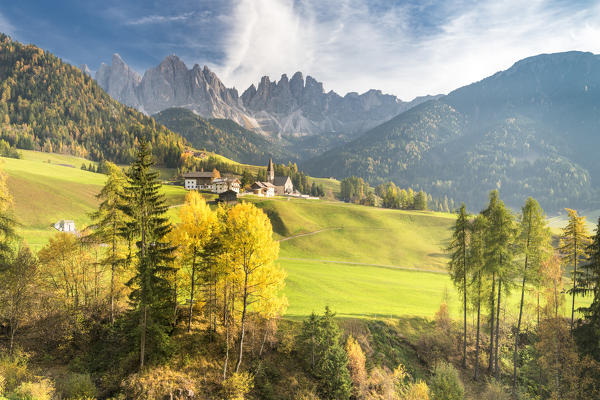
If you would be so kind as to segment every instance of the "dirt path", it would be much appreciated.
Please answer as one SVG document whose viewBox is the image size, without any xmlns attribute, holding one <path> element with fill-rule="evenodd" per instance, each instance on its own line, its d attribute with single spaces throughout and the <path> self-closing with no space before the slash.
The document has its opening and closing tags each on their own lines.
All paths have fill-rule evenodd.
<svg viewBox="0 0 600 400">
<path fill-rule="evenodd" d="M 357 262 L 341 261 L 318 259 L 298 258 L 280 257 L 279 260 L 301 261 L 312 262 L 329 263 L 349 265 L 364 266 L 368 266 L 394 269 L 410 271 L 421 272 L 433 273 L 438 274 L 447 274 L 446 271 L 423 269 L 424 268 L 409 267 L 397 266 L 393 265 L 375 264 Z"/>
<path fill-rule="evenodd" d="M 332 227 L 330 228 L 326 228 L 311 232 L 295 235 L 283 238 L 278 241 L 281 242 L 286 241 L 288 240 L 306 236 L 314 235 L 325 231 L 336 230 L 344 229 L 341 227 Z"/>
</svg>

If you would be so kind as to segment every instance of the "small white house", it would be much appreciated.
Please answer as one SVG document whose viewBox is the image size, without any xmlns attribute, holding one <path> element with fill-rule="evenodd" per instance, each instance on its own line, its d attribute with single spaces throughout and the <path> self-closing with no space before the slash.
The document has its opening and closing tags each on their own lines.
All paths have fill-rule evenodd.
<svg viewBox="0 0 600 400">
<path fill-rule="evenodd" d="M 60 220 L 54 224 L 54 228 L 58 230 L 58 231 L 65 232 L 75 233 L 76 229 L 75 224 L 73 220 Z"/>
</svg>

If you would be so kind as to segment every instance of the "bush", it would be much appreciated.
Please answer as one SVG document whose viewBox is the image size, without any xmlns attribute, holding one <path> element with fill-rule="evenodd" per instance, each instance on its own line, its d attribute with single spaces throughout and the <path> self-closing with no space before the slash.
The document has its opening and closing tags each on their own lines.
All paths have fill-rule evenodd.
<svg viewBox="0 0 600 400">
<path fill-rule="evenodd" d="M 430 387 L 433 400 L 460 400 L 464 399 L 464 388 L 457 371 L 452 365 L 444 362 L 440 362 L 435 367 L 433 376 L 430 383 Z"/>
<path fill-rule="evenodd" d="M 175 399 L 180 400 L 191 399 L 195 397 L 194 388 L 194 383 L 185 373 L 174 371 L 167 367 L 159 367 L 145 372 L 132 375 L 122 385 L 127 399 L 132 399 L 159 400 L 165 398 Z"/>
<path fill-rule="evenodd" d="M 8 356 L 8 355 L 0 357 L 0 382 L 2 387 L 0 387 L 0 394 L 3 390 L 8 393 L 16 389 L 22 382 L 30 380 L 34 377 L 32 375 L 27 368 L 27 356 L 21 353 L 17 352 L 12 356 Z"/>
<path fill-rule="evenodd" d="M 409 385 L 400 399 L 405 400 L 430 400 L 429 393 L 429 388 L 427 384 L 423 381 L 419 381 Z"/>
<path fill-rule="evenodd" d="M 20 384 L 13 392 L 8 395 L 8 400 L 52 400 L 54 393 L 54 387 L 51 381 L 47 379 L 43 379 L 37 382 L 25 382 Z"/>
<path fill-rule="evenodd" d="M 89 374 L 81 374 L 73 373 L 66 377 L 59 387 L 65 399 L 74 400 L 96 398 L 96 388 Z"/>
<path fill-rule="evenodd" d="M 483 393 L 482 400 L 509 400 L 510 396 L 504 391 L 501 384 L 494 380 L 487 383 L 485 392 Z"/>
<path fill-rule="evenodd" d="M 246 395 L 248 394 L 253 387 L 253 376 L 247 372 L 243 372 L 239 373 L 235 373 L 233 374 L 223 382 L 223 393 L 226 400 L 244 400 Z"/>
</svg>

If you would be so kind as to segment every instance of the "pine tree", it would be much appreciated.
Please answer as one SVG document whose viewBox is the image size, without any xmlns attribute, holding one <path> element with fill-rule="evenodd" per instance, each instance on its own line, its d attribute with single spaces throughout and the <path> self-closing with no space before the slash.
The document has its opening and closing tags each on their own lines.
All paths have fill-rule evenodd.
<svg viewBox="0 0 600 400">
<path fill-rule="evenodd" d="M 302 330 L 298 339 L 300 352 L 313 375 L 319 380 L 319 390 L 323 398 L 339 400 L 348 400 L 351 393 L 351 380 L 348 368 L 348 360 L 347 355 L 340 341 L 341 334 L 340 329 L 334 320 L 335 315 L 327 306 L 324 315 L 320 316 L 313 314 L 303 322 Z"/>
<path fill-rule="evenodd" d="M 144 369 L 147 343 L 151 346 L 151 350 L 156 353 L 164 352 L 168 346 L 167 330 L 170 323 L 170 312 L 173 308 L 170 284 L 166 277 L 171 270 L 168 264 L 172 259 L 173 247 L 163 240 L 172 228 L 165 214 L 168 208 L 163 195 L 159 193 L 160 188 L 159 173 L 151 169 L 153 162 L 150 148 L 147 142 L 141 141 L 137 156 L 127 173 L 127 182 L 123 198 L 126 203 L 122 210 L 130 220 L 127 224 L 136 237 L 135 271 L 133 278 L 126 284 L 131 288 L 130 301 L 135 307 L 133 313 L 139 321 L 139 339 L 140 369 Z"/>
<path fill-rule="evenodd" d="M 521 295 L 518 320 L 516 330 L 514 335 L 515 339 L 513 358 L 513 393 L 517 394 L 517 377 L 518 355 L 519 341 L 523 310 L 526 283 L 534 280 L 538 278 L 541 264 L 548 256 L 551 245 L 550 242 L 550 232 L 545 223 L 545 214 L 537 201 L 533 198 L 529 197 L 524 205 L 520 216 L 518 241 L 517 245 L 520 251 L 524 256 L 523 268 L 521 272 Z"/>
<path fill-rule="evenodd" d="M 596 360 L 600 360 L 600 217 L 598 223 L 591 241 L 587 249 L 588 257 L 588 262 L 581 266 L 578 281 L 578 294 L 582 296 L 593 296 L 590 305 L 586 307 L 581 307 L 578 309 L 584 316 L 585 323 L 577 329 L 577 340 L 579 345 L 585 353 L 592 355 Z"/>
<path fill-rule="evenodd" d="M 573 286 L 569 292 L 572 297 L 571 320 L 570 327 L 572 333 L 574 325 L 575 298 L 579 290 L 577 285 L 578 277 L 578 273 L 577 269 L 579 261 L 587 256 L 585 252 L 589 243 L 589 238 L 586 231 L 585 224 L 585 216 L 579 216 L 576 210 L 570 209 L 566 209 L 568 216 L 568 222 L 563 231 L 560 244 L 560 251 L 563 257 L 563 262 L 567 265 L 573 266 L 572 274 Z"/>
<path fill-rule="evenodd" d="M 485 268 L 485 261 L 484 257 L 485 243 L 486 220 L 484 216 L 479 213 L 473 220 L 470 226 L 470 243 L 468 257 L 468 263 L 471 274 L 471 299 L 476 310 L 477 315 L 475 359 L 475 368 L 474 379 L 478 381 L 479 375 L 480 332 L 481 312 L 481 304 L 484 299 L 485 283 L 484 278 Z"/>
<path fill-rule="evenodd" d="M 106 257 L 101 261 L 103 265 L 109 265 L 111 270 L 110 291 L 110 316 L 111 324 L 114 324 L 115 318 L 115 280 L 117 269 L 124 264 L 124 260 L 120 254 L 120 243 L 122 239 L 122 230 L 125 226 L 126 219 L 123 209 L 125 206 L 123 199 L 125 194 L 124 189 L 126 181 L 126 177 L 121 169 L 115 165 L 109 162 L 105 162 L 105 166 L 109 174 L 109 176 L 103 188 L 97 196 L 101 201 L 98 210 L 92 214 L 93 224 L 95 230 L 93 235 L 95 239 L 110 246 L 107 253 Z"/>
<path fill-rule="evenodd" d="M 502 295 L 504 284 L 504 292 L 508 292 L 512 281 L 513 263 L 513 245 L 515 232 L 514 217 L 499 198 L 498 192 L 495 190 L 490 193 L 490 198 L 488 208 L 482 212 L 487 220 L 487 228 L 485 238 L 485 263 L 486 273 L 492 275 L 492 285 L 490 303 L 492 316 L 491 321 L 490 360 L 488 369 L 498 374 L 499 323 Z M 497 284 L 497 301 L 495 298 L 496 282 Z M 496 320 L 494 323 L 494 311 Z"/>
<path fill-rule="evenodd" d="M 452 280 L 457 289 L 462 293 L 463 297 L 463 352 L 462 362 L 463 368 L 466 368 L 467 327 L 467 278 L 470 273 L 469 269 L 468 256 L 467 258 L 469 243 L 469 221 L 464 202 L 459 211 L 455 224 L 454 230 L 448 251 L 450 252 L 449 271 Z"/>
</svg>

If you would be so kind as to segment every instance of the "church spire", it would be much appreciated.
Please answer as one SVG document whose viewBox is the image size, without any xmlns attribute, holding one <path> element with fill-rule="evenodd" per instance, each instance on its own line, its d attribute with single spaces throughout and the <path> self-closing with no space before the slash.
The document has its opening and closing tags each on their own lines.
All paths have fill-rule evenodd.
<svg viewBox="0 0 600 400">
<path fill-rule="evenodd" d="M 267 168 L 267 178 L 268 182 L 273 183 L 274 179 L 274 168 L 272 158 L 270 158 L 269 161 Z"/>
</svg>

